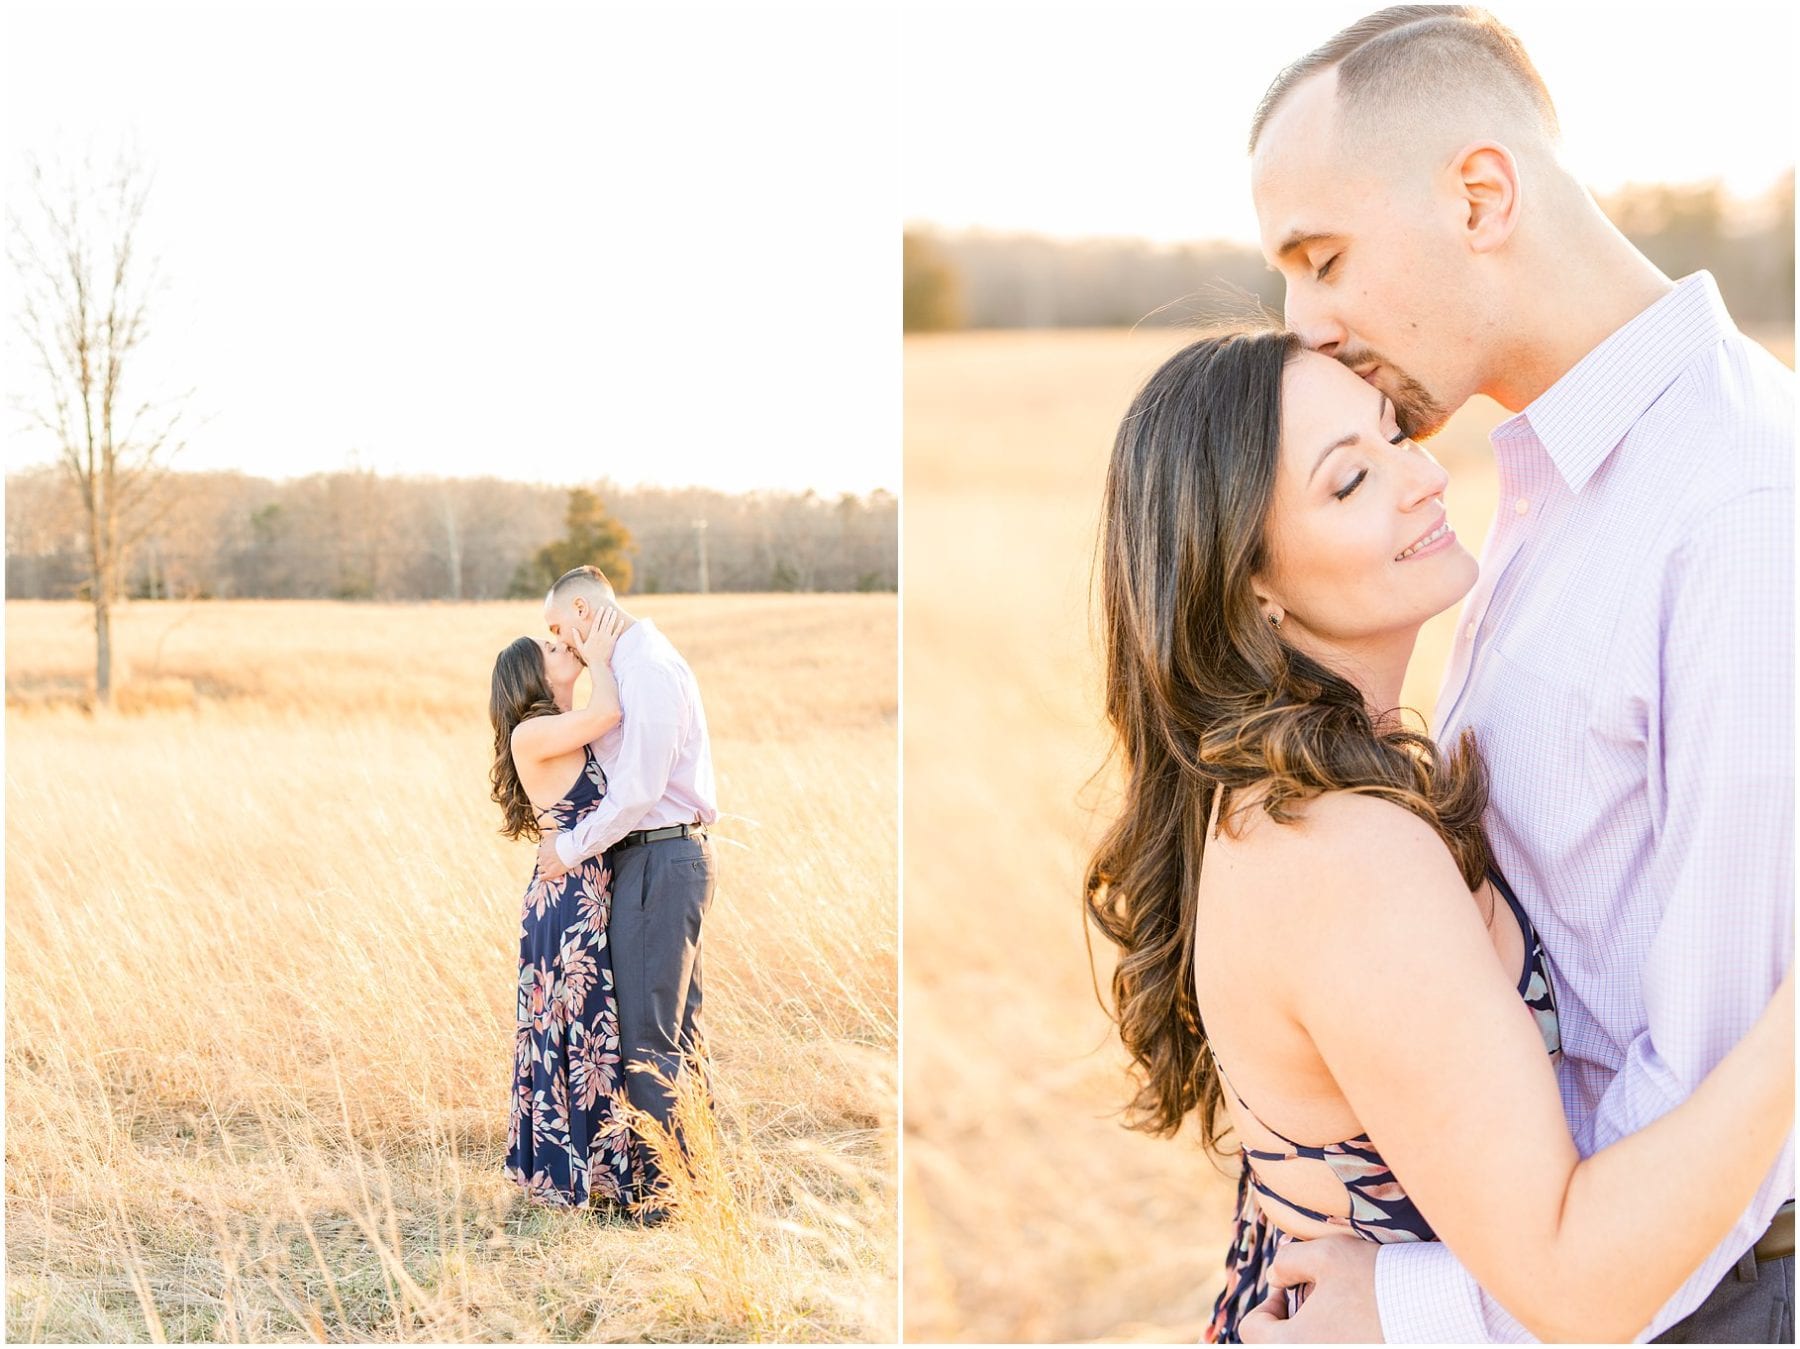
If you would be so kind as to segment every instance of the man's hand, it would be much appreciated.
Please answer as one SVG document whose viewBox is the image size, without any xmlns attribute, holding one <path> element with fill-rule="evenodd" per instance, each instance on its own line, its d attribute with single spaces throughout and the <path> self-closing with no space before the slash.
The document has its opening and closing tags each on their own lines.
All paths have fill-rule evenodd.
<svg viewBox="0 0 1800 1349">
<path fill-rule="evenodd" d="M 1284 1243 L 1269 1271 L 1270 1296 L 1241 1320 L 1239 1330 L 1244 1343 L 1317 1343 L 1332 1342 L 1381 1343 L 1383 1336 L 1375 1299 L 1374 1280 L 1377 1245 L 1357 1238 L 1336 1236 Z M 1301 1308 L 1290 1317 L 1286 1314 L 1287 1288 L 1308 1284 Z"/>
<path fill-rule="evenodd" d="M 568 869 L 563 864 L 556 850 L 555 844 L 559 834 L 543 834 L 538 847 L 538 871 L 541 879 L 547 881 L 555 881 L 567 874 Z"/>
</svg>

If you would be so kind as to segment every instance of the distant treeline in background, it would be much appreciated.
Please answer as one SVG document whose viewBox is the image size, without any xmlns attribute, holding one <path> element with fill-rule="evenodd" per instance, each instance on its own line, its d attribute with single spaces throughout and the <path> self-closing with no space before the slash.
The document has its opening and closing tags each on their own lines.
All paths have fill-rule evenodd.
<svg viewBox="0 0 1800 1349">
<path fill-rule="evenodd" d="M 826 499 L 809 492 L 731 494 L 705 489 L 622 488 L 603 482 L 575 490 L 501 480 L 389 477 L 356 467 L 281 482 L 236 472 L 170 472 L 159 477 L 128 533 L 133 537 L 120 585 L 133 598 L 322 598 L 378 600 L 482 600 L 542 594 L 545 566 L 561 566 L 564 552 L 618 525 L 630 536 L 621 550 L 631 590 L 642 593 L 701 590 L 720 591 L 896 591 L 899 503 L 888 491 Z M 87 526 L 75 486 L 60 468 L 50 466 L 8 474 L 6 481 L 6 598 L 65 599 L 86 595 Z"/>
<path fill-rule="evenodd" d="M 1026 234 L 942 230 L 925 225 L 907 228 L 904 238 L 904 322 L 907 331 L 1202 324 L 1253 317 L 1261 306 L 1280 313 L 1284 284 L 1253 246 L 1224 242 L 1165 245 L 1130 239 L 1063 241 Z M 1794 316 L 1794 180 L 1792 172 L 1760 199 L 1731 198 L 1719 184 L 1633 186 L 1600 199 L 1611 220 L 1664 272 L 1675 279 L 1702 268 L 1712 272 L 1737 323 L 1747 325 L 1791 324 Z"/>
</svg>

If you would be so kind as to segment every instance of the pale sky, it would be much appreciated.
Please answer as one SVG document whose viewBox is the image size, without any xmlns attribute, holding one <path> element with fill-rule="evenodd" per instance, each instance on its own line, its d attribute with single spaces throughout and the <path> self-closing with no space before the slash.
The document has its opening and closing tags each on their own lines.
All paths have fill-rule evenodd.
<svg viewBox="0 0 1800 1349">
<path fill-rule="evenodd" d="M 862 492 L 900 486 L 898 225 L 902 220 L 1165 239 L 1253 236 L 1242 141 L 1249 111 L 1276 69 L 1374 3 L 1053 7 L 1017 0 L 949 4 L 467 5 L 436 3 L 136 5 L 9 3 L 0 37 L 6 188 L 14 206 L 24 155 L 111 148 L 128 136 L 158 171 L 148 236 L 170 281 L 143 368 L 168 390 L 196 387 L 186 466 L 289 476 L 359 463 L 387 472 Z M 1559 103 L 1572 154 L 1592 185 L 1723 176 L 1736 192 L 1756 193 L 1793 161 L 1794 28 L 1784 5 L 1625 6 L 1531 2 L 1497 7 L 1533 52 Z M 6 463 L 10 469 L 48 456 L 9 404 L 31 388 L 10 320 L 6 325 Z"/>
<path fill-rule="evenodd" d="M 352 451 L 377 471 L 528 479 L 859 492 L 900 489 L 897 16 L 831 5 L 374 5 L 100 5 L 8 3 L 0 59 L 9 206 L 25 154 L 114 145 L 128 133 L 157 169 L 150 225 L 170 286 L 147 357 L 205 420 L 180 464 L 288 476 L 345 466 Z M 30 388 L 11 318 L 16 287 L 7 269 L 7 394 Z M 47 457 L 5 405 L 8 468 Z"/>
<path fill-rule="evenodd" d="M 1245 143 L 1251 113 L 1277 71 L 1349 23 L 1381 7 L 1380 0 L 1216 5 L 1188 0 L 1173 6 L 1044 7 L 1001 4 L 920 7 L 908 13 L 903 52 L 904 139 L 903 210 L 909 221 L 1079 236 L 1136 236 L 1168 242 L 1215 238 L 1255 242 Z M 1488 7 L 1518 35 L 1549 87 L 1564 131 L 1566 153 L 1589 186 L 1602 191 L 1630 182 L 1721 180 L 1735 194 L 1758 195 L 1794 163 L 1796 43 L 1792 4 L 1600 4 L 1569 0 L 1497 0 Z"/>
</svg>

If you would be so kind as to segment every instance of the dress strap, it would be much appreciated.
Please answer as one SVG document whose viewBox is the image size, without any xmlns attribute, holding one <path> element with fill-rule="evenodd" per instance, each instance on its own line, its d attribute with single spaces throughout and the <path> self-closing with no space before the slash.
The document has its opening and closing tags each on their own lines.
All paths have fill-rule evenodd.
<svg viewBox="0 0 1800 1349">
<path fill-rule="evenodd" d="M 1519 923 L 1529 945 L 1535 935 L 1535 931 L 1521 903 L 1502 874 L 1497 869 L 1490 866 L 1485 874 L 1506 902 Z"/>
<path fill-rule="evenodd" d="M 1253 1172 L 1249 1172 L 1251 1185 L 1258 1193 L 1279 1203 L 1289 1209 L 1317 1222 L 1339 1227 L 1345 1227 L 1357 1230 L 1354 1219 L 1339 1215 L 1326 1214 L 1297 1203 L 1279 1194 L 1262 1183 Z"/>
<path fill-rule="evenodd" d="M 544 816 L 556 817 L 557 807 L 563 805 L 575 794 L 587 772 L 588 766 L 596 760 L 591 744 L 584 743 L 582 747 L 584 758 L 583 767 L 562 799 L 547 807 L 536 809 L 534 813 L 541 826 Z M 603 789 L 605 777 L 603 771 L 601 775 Z"/>
<path fill-rule="evenodd" d="M 1539 970 L 1543 957 L 1542 948 L 1534 926 L 1520 901 L 1504 877 L 1497 869 L 1490 867 L 1486 873 L 1488 878 L 1507 903 L 1513 914 L 1521 932 L 1523 951 L 1522 967 L 1518 983 L 1518 991 L 1524 995 L 1535 971 Z"/>
<path fill-rule="evenodd" d="M 1262 1128 L 1295 1150 L 1292 1154 L 1279 1154 L 1259 1151 L 1247 1148 L 1243 1149 L 1247 1155 L 1264 1160 L 1276 1161 L 1303 1158 L 1319 1159 L 1322 1155 L 1322 1149 L 1300 1144 L 1274 1129 L 1256 1115 L 1231 1082 L 1224 1069 L 1222 1062 L 1214 1051 L 1213 1061 L 1222 1081 L 1249 1117 Z"/>
</svg>

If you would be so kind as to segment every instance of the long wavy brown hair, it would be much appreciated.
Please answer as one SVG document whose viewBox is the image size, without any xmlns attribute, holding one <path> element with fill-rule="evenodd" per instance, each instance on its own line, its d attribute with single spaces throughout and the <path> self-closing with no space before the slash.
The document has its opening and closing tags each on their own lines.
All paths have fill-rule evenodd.
<svg viewBox="0 0 1800 1349">
<path fill-rule="evenodd" d="M 541 835 L 535 811 L 520 782 L 512 756 L 510 737 L 515 726 L 530 718 L 560 713 L 548 681 L 542 648 L 534 638 L 520 637 L 503 649 L 496 658 L 490 687 L 490 718 L 494 731 L 494 761 L 490 770 L 491 798 L 503 808 L 504 824 L 500 832 L 507 838 L 537 840 Z"/>
<path fill-rule="evenodd" d="M 1468 734 L 1446 758 L 1427 737 L 1371 712 L 1354 683 L 1288 644 L 1260 611 L 1251 580 L 1264 566 L 1280 444 L 1283 371 L 1303 348 L 1297 335 L 1273 328 L 1245 328 L 1201 338 L 1171 357 L 1140 390 L 1118 430 L 1106 483 L 1096 563 L 1105 668 L 1106 707 L 1124 780 L 1124 806 L 1090 860 L 1085 881 L 1086 910 L 1092 922 L 1120 949 L 1110 1010 L 1132 1059 L 1137 1090 L 1126 1111 L 1129 1128 L 1170 1136 L 1195 1109 L 1205 1147 L 1218 1143 L 1223 1096 L 1194 990 L 1197 890 L 1215 798 L 1227 829 L 1240 794 L 1260 787 L 1256 803 L 1276 821 L 1291 824 L 1305 801 L 1328 791 L 1357 791 L 1389 799 L 1430 823 L 1449 848 L 1473 891 L 1490 857 L 1480 821 L 1487 795 L 1482 763 Z"/>
</svg>

